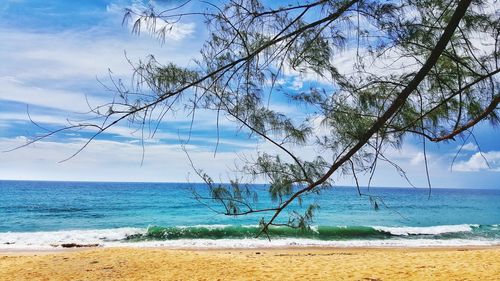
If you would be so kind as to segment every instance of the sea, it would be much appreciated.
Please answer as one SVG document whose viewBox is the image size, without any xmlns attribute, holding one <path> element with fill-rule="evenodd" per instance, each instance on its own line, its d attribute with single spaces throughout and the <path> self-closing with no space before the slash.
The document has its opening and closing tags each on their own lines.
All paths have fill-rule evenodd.
<svg viewBox="0 0 500 281">
<path fill-rule="evenodd" d="M 301 208 L 296 202 L 281 217 L 282 222 L 287 221 L 294 211 L 301 212 L 310 202 L 320 205 L 309 228 L 297 229 L 282 226 L 270 228 L 269 237 L 264 235 L 258 236 L 260 218 L 270 218 L 271 213 L 260 213 L 236 217 L 223 215 L 216 211 L 219 206 L 210 201 L 198 202 L 193 195 L 193 191 L 203 195 L 209 190 L 202 184 L 172 183 L 61 182 L 39 181 L 0 181 L 0 250 L 41 250 L 61 248 L 63 244 L 95 245 L 105 247 L 223 248 L 296 247 L 440 247 L 500 245 L 500 189 L 432 189 L 430 195 L 428 189 L 410 188 L 386 188 L 382 187 L 362 188 L 362 192 L 377 199 L 377 209 L 368 196 L 359 196 L 355 187 L 333 187 L 305 198 Z M 275 203 L 269 198 L 267 185 L 252 185 L 258 196 L 258 207 L 265 207 Z"/>
</svg>

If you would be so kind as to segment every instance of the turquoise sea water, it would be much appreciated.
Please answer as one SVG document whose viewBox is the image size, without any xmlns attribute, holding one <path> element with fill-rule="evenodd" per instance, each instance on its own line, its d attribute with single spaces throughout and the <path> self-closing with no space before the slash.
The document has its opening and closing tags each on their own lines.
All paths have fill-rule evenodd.
<svg viewBox="0 0 500 281">
<path fill-rule="evenodd" d="M 259 230 L 257 224 L 263 214 L 233 218 L 217 214 L 192 198 L 192 188 L 203 194 L 206 188 L 202 185 L 170 183 L 103 183 L 69 182 L 0 181 L 0 248 L 43 248 L 64 243 L 97 243 L 101 245 L 196 247 L 239 247 L 297 245 L 366 246 L 402 245 L 415 246 L 452 245 L 500 245 L 500 190 L 456 189 L 433 189 L 429 200 L 427 189 L 372 188 L 363 192 L 382 197 L 387 207 L 382 204 L 378 211 L 374 210 L 368 198 L 357 196 L 356 188 L 338 187 L 323 191 L 320 195 L 310 196 L 307 201 L 318 203 L 321 207 L 310 230 L 304 231 L 278 227 L 271 229 L 271 243 L 265 237 L 258 239 L 253 238 Z M 270 204 L 265 185 L 254 185 L 259 194 L 259 204 Z"/>
</svg>

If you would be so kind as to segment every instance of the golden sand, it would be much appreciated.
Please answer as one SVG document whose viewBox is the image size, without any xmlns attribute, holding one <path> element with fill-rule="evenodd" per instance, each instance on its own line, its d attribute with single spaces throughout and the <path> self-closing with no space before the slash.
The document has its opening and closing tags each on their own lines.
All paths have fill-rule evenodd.
<svg viewBox="0 0 500 281">
<path fill-rule="evenodd" d="M 341 249 L 330 249 L 304 248 L 298 249 L 194 250 L 138 249 L 112 248 L 53 253 L 0 253 L 0 280 L 225 280 L 388 280 L 500 280 L 500 248 L 495 248 L 451 249 Z"/>
</svg>

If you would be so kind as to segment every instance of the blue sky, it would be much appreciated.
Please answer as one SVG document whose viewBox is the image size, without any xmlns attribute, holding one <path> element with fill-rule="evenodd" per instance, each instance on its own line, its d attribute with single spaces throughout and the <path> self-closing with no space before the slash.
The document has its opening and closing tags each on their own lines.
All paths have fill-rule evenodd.
<svg viewBox="0 0 500 281">
<path fill-rule="evenodd" d="M 163 62 L 171 61 L 183 66 L 191 66 L 206 35 L 205 25 L 201 19 L 187 18 L 179 23 L 163 44 L 146 33 L 137 36 L 131 34 L 130 27 L 121 23 L 125 7 L 138 7 L 140 2 L 123 0 L 53 1 L 4 0 L 0 4 L 0 62 L 0 150 L 4 151 L 22 144 L 29 138 L 44 132 L 28 120 L 27 107 L 32 119 L 44 127 L 54 129 L 67 124 L 66 119 L 80 119 L 85 116 L 79 113 L 88 111 L 85 96 L 93 105 L 109 101 L 111 96 L 96 79 L 109 84 L 109 70 L 115 77 L 129 81 L 132 71 L 125 58 L 124 51 L 133 62 L 152 54 Z M 125 123 L 118 126 L 102 136 L 76 157 L 63 163 L 57 163 L 76 152 L 90 132 L 69 132 L 52 137 L 23 149 L 0 154 L 0 179 L 130 181 L 199 181 L 194 175 L 178 140 L 187 138 L 190 117 L 179 111 L 165 120 L 155 138 L 146 140 L 145 158 L 141 166 L 142 150 L 139 135 Z M 456 160 L 452 172 L 450 164 L 463 140 L 430 146 L 428 154 L 432 183 L 437 187 L 467 187 L 500 188 L 500 131 L 483 122 L 474 131 L 477 140 L 469 138 Z M 187 147 L 197 166 L 216 176 L 225 177 L 240 154 L 253 155 L 258 151 L 273 151 L 272 146 L 260 140 L 250 139 L 243 133 L 236 133 L 234 125 L 226 119 L 221 120 L 221 140 L 215 158 L 214 153 L 216 144 L 215 117 L 212 113 L 200 112 L 197 116 L 191 141 Z M 401 165 L 417 186 L 426 186 L 421 145 L 418 140 L 408 140 L 401 150 L 390 149 L 385 153 Z M 381 163 L 373 185 L 384 186 L 408 186 L 392 167 Z M 283 85 L 292 88 L 308 87 L 316 81 L 290 75 Z M 285 113 L 298 112 L 296 107 L 278 101 L 276 107 Z M 340 177 L 335 180 L 339 185 L 353 185 L 352 179 Z M 314 152 L 311 148 L 295 149 L 306 157 Z M 478 152 L 478 143 L 490 165 L 489 168 Z M 166 7 L 173 1 L 158 1 L 158 5 Z M 198 6 L 193 1 L 185 9 L 194 9 Z"/>
</svg>

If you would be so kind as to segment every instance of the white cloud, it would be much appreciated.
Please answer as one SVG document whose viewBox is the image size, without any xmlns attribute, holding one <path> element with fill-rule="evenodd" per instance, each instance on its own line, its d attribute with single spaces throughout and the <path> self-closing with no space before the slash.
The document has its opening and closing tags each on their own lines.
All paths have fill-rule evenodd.
<svg viewBox="0 0 500 281">
<path fill-rule="evenodd" d="M 123 53 L 126 49 L 128 58 L 133 62 L 143 59 L 149 54 L 153 54 L 160 62 L 170 61 L 185 66 L 190 66 L 192 58 L 198 54 L 198 45 L 202 45 L 202 37 L 189 41 L 190 49 L 178 41 L 194 30 L 194 24 L 181 25 L 184 29 L 173 29 L 173 39 L 162 45 L 155 39 L 146 36 L 136 37 L 120 24 L 124 10 L 120 9 L 119 13 L 109 15 L 110 20 L 104 20 L 93 28 L 85 30 L 66 29 L 62 31 L 46 32 L 30 31 L 30 29 L 0 28 L 0 60 L 2 64 L 0 71 L 0 100 L 28 104 L 34 121 L 58 125 L 67 125 L 66 118 L 75 118 L 72 112 L 89 112 L 86 94 L 92 106 L 101 105 L 112 100 L 112 95 L 101 94 L 106 90 L 96 81 L 96 77 L 110 85 L 106 79 L 111 68 L 114 78 L 123 78 L 126 86 L 133 72 Z M 1 113 L 2 128 L 8 126 L 10 121 L 29 121 L 25 108 L 18 111 L 5 111 Z M 110 129 L 110 132 L 123 136 L 130 136 L 131 129 L 124 126 Z M 162 138 L 178 139 L 177 134 L 162 133 Z M 174 122 L 184 122 L 191 119 L 180 116 Z M 207 118 L 199 122 L 208 123 L 216 118 Z M 51 112 L 37 107 L 45 107 L 54 110 Z M 76 119 L 88 117 L 76 115 Z M 219 125 L 225 125 L 225 119 Z"/>
<path fill-rule="evenodd" d="M 462 172 L 468 172 L 491 171 L 496 171 L 500 172 L 500 151 L 491 151 L 489 152 L 483 152 L 482 155 L 478 152 L 474 154 L 467 160 L 458 162 L 454 167 L 454 170 Z"/>
<path fill-rule="evenodd" d="M 461 149 L 463 151 L 476 151 L 478 150 L 478 146 L 474 144 L 469 142 L 469 143 L 466 144 L 462 146 L 458 146 L 457 149 Z"/>
<path fill-rule="evenodd" d="M 152 137 L 149 136 L 149 128 L 146 128 L 143 136 L 141 131 L 125 125 L 116 125 L 109 128 L 105 134 L 109 134 L 126 138 L 135 139 L 128 142 L 140 144 L 143 138 L 145 143 L 157 143 L 169 141 L 175 143 L 180 143 L 185 142 L 188 138 L 188 134 L 173 133 L 162 131 L 158 132 Z M 34 122 L 42 126 L 48 125 L 54 127 L 48 127 L 55 129 L 64 127 L 69 125 L 64 115 L 35 114 L 19 113 L 5 112 L 7 113 L 0 113 L 0 128 L 7 128 L 17 121 L 26 122 Z M 190 142 L 196 142 L 208 149 L 215 149 L 217 143 L 221 146 L 243 149 L 250 149 L 254 148 L 258 141 L 254 139 L 228 138 L 224 137 L 218 138 L 207 138 L 193 132 L 190 138 Z M 198 123 L 197 121 L 193 124 L 196 126 L 201 126 L 206 129 L 212 128 L 216 128 L 216 117 L 205 114 L 205 118 Z M 74 131 L 68 131 L 64 132 L 65 137 L 60 140 L 68 140 L 67 137 L 73 137 L 72 142 L 79 139 L 75 139 L 83 132 L 96 132 L 95 128 L 90 127 Z M 235 128 L 233 123 L 221 123 L 220 130 L 231 128 L 230 132 L 234 132 Z M 186 122 L 181 118 L 180 120 L 167 120 L 170 125 L 180 122 Z M 60 137 L 64 134 L 62 133 L 54 137 Z M 83 139 L 78 140 L 83 141 Z"/>
<path fill-rule="evenodd" d="M 69 161 L 60 164 L 56 163 L 71 155 L 81 147 L 85 139 L 74 138 L 63 142 L 41 141 L 31 146 L 8 153 L 0 153 L 0 178 L 9 179 L 74 180 L 119 181 L 185 181 L 189 174 L 191 181 L 200 181 L 190 167 L 187 157 L 178 145 L 153 143 L 146 143 L 146 151 L 144 165 L 140 166 L 142 150 L 140 142 L 126 142 L 110 140 L 95 140 L 80 154 Z M 246 159 L 252 159 L 258 152 L 279 153 L 283 160 L 291 161 L 286 155 L 268 142 L 247 143 L 243 146 L 234 147 L 230 150 L 219 151 L 214 158 L 214 147 L 188 145 L 188 150 L 197 167 L 206 170 L 212 177 L 224 179 L 232 173 L 235 163 L 241 163 L 240 155 L 245 155 Z M 437 154 L 428 152 L 429 168 L 433 187 L 473 187 L 490 186 L 495 183 L 495 178 L 478 170 L 481 181 L 467 173 L 454 173 L 449 170 L 450 159 L 445 159 Z M 422 155 L 417 146 L 407 143 L 400 151 L 392 148 L 386 150 L 385 156 L 401 166 L 415 185 L 422 187 L 426 186 L 425 166 L 421 163 Z M 394 167 L 384 161 L 380 161 L 371 186 L 408 186 L 405 179 L 401 177 Z M 318 155 L 318 151 L 309 146 L 303 147 L 289 147 L 299 157 L 309 160 Z M 0 139 L 0 151 L 12 148 L 26 142 L 26 137 Z M 352 176 L 343 177 L 336 173 L 334 177 L 336 185 L 354 185 Z M 500 151 L 486 154 L 490 163 L 500 167 Z M 359 182 L 365 186 L 368 182 L 369 174 L 358 174 Z M 328 152 L 322 154 L 329 161 Z"/>
<path fill-rule="evenodd" d="M 141 167 L 142 149 L 140 144 L 101 140 L 97 140 L 91 143 L 82 153 L 68 161 L 62 163 L 58 163 L 78 150 L 83 144 L 84 140 L 75 140 L 69 143 L 64 143 L 45 141 L 38 142 L 33 145 L 11 152 L 1 154 L 0 169 L 0 179 L 35 180 L 72 180 L 95 181 L 161 181 L 182 182 L 186 181 L 186 177 L 191 173 L 191 181 L 201 181 L 193 173 L 186 155 L 179 145 L 154 144 L 147 145 L 143 164 Z M 215 176 L 228 169 L 235 160 L 235 154 L 231 152 L 219 152 L 214 160 L 213 151 L 190 145 L 187 148 L 197 167 L 201 168 Z M 12 139 L 0 139 L 0 150 L 21 145 L 27 140 L 23 136 Z"/>
<path fill-rule="evenodd" d="M 158 60 L 164 62 L 168 61 L 186 66 L 190 64 L 193 57 L 197 57 L 202 41 L 198 38 L 188 43 L 194 48 L 186 48 L 180 40 L 168 41 L 162 46 L 159 41 L 148 36 L 134 36 L 118 24 L 112 28 L 106 27 L 84 30 L 69 30 L 54 32 L 36 32 L 12 29 L 0 29 L 0 58 L 2 65 L 0 76 L 13 76 L 20 80 L 46 80 L 61 79 L 77 81 L 90 80 L 97 85 L 96 77 L 102 78 L 108 76 L 108 69 L 111 69 L 115 77 L 130 77 L 133 71 L 124 54 L 124 50 L 132 62 L 136 62 L 150 54 L 154 55 Z M 174 37 L 179 38 L 186 35 L 186 30 L 176 30 Z M 190 24 L 188 28 L 194 28 Z"/>
<path fill-rule="evenodd" d="M 409 140 L 405 140 L 400 150 L 393 147 L 387 147 L 383 154 L 387 158 L 401 168 L 412 183 L 418 187 L 426 187 L 428 183 L 424 160 L 424 154 L 421 145 L 413 143 Z M 431 182 L 433 187 L 471 187 L 484 186 L 484 182 L 480 183 L 476 181 L 475 185 L 470 185 L 471 178 L 459 173 L 453 173 L 449 168 L 453 158 L 434 149 L 438 147 L 430 143 L 427 148 L 427 163 Z M 371 183 L 372 186 L 381 186 L 386 187 L 390 186 L 401 187 L 408 187 L 409 185 L 406 180 L 394 166 L 380 158 L 377 164 L 375 173 Z M 370 174 L 368 170 L 368 173 L 360 173 L 357 175 L 361 185 L 367 185 L 369 180 Z M 340 184 L 351 185 L 356 184 L 351 176 L 346 176 L 340 182 Z"/>
<path fill-rule="evenodd" d="M 148 33 L 156 38 L 161 37 L 159 38 L 165 41 L 171 41 L 169 40 L 179 41 L 184 39 L 190 36 L 194 33 L 195 29 L 195 23 L 182 23 L 170 24 L 162 20 L 156 20 L 154 30 L 148 30 Z M 132 30 L 133 23 L 139 18 L 136 17 L 131 20 L 129 26 Z M 147 24 L 152 24 L 148 22 Z"/>
<path fill-rule="evenodd" d="M 303 86 L 304 84 L 300 76 L 295 76 L 293 80 L 292 84 L 290 88 L 294 90 L 300 90 Z"/>
<path fill-rule="evenodd" d="M 4 100 L 51 108 L 71 112 L 83 113 L 89 111 L 89 108 L 86 101 L 85 94 L 77 91 L 52 89 L 49 87 L 39 87 L 26 85 L 21 81 L 10 76 L 0 77 L 0 100 Z M 92 104 L 104 104 L 105 100 L 89 96 L 89 102 Z"/>
<path fill-rule="evenodd" d="M 413 165 L 420 165 L 424 163 L 425 159 L 424 153 L 422 152 L 417 152 L 411 160 L 410 159 L 410 164 Z"/>
<path fill-rule="evenodd" d="M 156 38 L 159 33 L 163 33 L 165 41 L 171 41 L 169 40 L 179 41 L 191 36 L 195 30 L 195 23 L 193 22 L 186 23 L 180 22 L 170 23 L 160 18 L 156 18 L 155 20 L 149 18 L 145 19 L 143 17 L 141 24 L 141 31 L 145 31 Z M 139 2 L 134 2 L 130 8 L 133 12 L 127 23 L 130 30 L 132 31 L 134 24 L 139 18 L 138 14 L 142 14 L 143 11 L 147 11 L 148 7 Z M 106 7 L 106 10 L 113 15 L 119 17 L 124 15 L 124 7 L 113 3 Z"/>
</svg>

